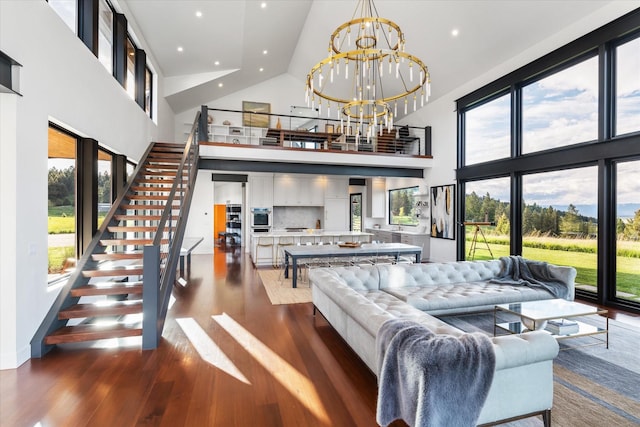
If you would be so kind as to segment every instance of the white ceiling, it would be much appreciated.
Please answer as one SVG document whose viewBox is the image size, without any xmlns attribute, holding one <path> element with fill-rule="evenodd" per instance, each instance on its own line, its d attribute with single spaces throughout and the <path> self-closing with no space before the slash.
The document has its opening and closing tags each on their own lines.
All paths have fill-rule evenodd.
<svg viewBox="0 0 640 427">
<path fill-rule="evenodd" d="M 265 0 L 266 7 L 262 9 L 260 0 L 118 0 L 128 9 L 127 16 L 135 21 L 138 37 L 144 39 L 164 78 L 165 95 L 170 106 L 177 113 L 198 107 L 216 99 L 287 72 L 301 80 L 300 92 L 303 97 L 305 77 L 310 68 L 326 55 L 330 35 L 336 27 L 352 18 L 358 0 Z M 567 26 L 610 4 L 610 0 L 378 0 L 374 2 L 380 16 L 390 19 L 400 25 L 406 36 L 406 51 L 422 59 L 429 68 L 432 81 L 432 100 L 437 98 L 557 33 Z M 639 5 L 636 1 L 627 1 L 630 9 Z M 454 28 L 460 31 L 456 38 L 450 34 Z"/>
</svg>

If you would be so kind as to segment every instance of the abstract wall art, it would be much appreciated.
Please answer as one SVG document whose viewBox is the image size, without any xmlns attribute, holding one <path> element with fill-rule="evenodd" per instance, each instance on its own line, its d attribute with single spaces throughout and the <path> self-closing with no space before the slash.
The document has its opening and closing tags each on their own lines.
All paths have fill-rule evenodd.
<svg viewBox="0 0 640 427">
<path fill-rule="evenodd" d="M 436 238 L 455 239 L 455 185 L 449 185 L 435 186 L 430 188 L 431 214 L 431 227 L 430 236 Z"/>
</svg>

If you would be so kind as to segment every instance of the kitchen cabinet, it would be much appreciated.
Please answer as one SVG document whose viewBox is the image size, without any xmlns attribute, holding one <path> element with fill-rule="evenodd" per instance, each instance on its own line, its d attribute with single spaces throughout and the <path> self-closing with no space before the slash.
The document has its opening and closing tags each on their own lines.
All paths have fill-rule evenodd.
<svg viewBox="0 0 640 427">
<path fill-rule="evenodd" d="M 349 198 L 348 178 L 338 178 L 330 177 L 332 178 L 327 178 L 325 194 L 325 199 Z"/>
<path fill-rule="evenodd" d="M 386 180 L 383 178 L 371 178 L 366 180 L 366 204 L 368 217 L 373 218 L 386 218 Z"/>
<path fill-rule="evenodd" d="M 325 203 L 324 210 L 325 208 L 324 229 L 328 231 L 343 230 L 349 230 L 349 198 L 325 198 Z"/>
<path fill-rule="evenodd" d="M 427 234 L 419 234 L 405 233 L 401 233 L 401 243 L 422 247 L 422 259 L 425 260 L 429 258 L 430 252 L 430 236 Z"/>
<path fill-rule="evenodd" d="M 323 206 L 324 202 L 324 191 L 322 181 L 314 177 L 290 175 L 275 175 L 273 181 L 273 190 L 274 198 L 273 202 L 274 206 Z"/>
<path fill-rule="evenodd" d="M 252 175 L 248 178 L 250 189 L 249 188 L 250 196 L 250 204 L 251 208 L 272 208 L 274 204 L 274 196 L 273 175 L 269 174 L 264 175 Z"/>
</svg>

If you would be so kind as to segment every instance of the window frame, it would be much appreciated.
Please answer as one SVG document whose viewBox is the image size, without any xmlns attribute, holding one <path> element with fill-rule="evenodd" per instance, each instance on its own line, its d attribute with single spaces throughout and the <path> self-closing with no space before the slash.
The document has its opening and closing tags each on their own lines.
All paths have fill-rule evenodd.
<svg viewBox="0 0 640 427">
<path fill-rule="evenodd" d="M 598 165 L 598 246 L 597 260 L 598 292 L 595 296 L 577 290 L 576 295 L 609 306 L 640 312 L 640 303 L 623 301 L 615 297 L 615 197 L 616 187 L 612 165 L 617 161 L 626 160 L 640 156 L 640 131 L 616 136 L 613 132 L 615 117 L 615 47 L 640 36 L 640 12 L 639 8 L 468 94 L 457 100 L 458 138 L 458 150 L 456 176 L 458 184 L 458 215 L 465 210 L 465 182 L 506 176 L 510 176 L 511 208 L 510 254 L 522 255 L 522 178 L 524 174 L 570 169 L 591 165 Z M 595 53 L 598 57 L 598 138 L 593 141 L 522 154 L 522 86 L 570 66 Z M 511 91 L 511 132 L 512 154 L 510 158 L 466 166 L 464 162 L 465 115 L 466 111 L 489 100 L 504 91 Z M 465 259 L 463 238 L 456 241 L 456 259 L 461 260 Z"/>
</svg>

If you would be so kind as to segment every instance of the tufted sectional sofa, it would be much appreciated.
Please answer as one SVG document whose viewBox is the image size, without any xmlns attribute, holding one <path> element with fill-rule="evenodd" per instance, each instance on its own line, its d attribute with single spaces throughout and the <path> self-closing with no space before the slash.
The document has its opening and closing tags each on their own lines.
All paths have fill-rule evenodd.
<svg viewBox="0 0 640 427">
<path fill-rule="evenodd" d="M 312 269 L 309 274 L 314 310 L 319 310 L 332 326 L 375 374 L 377 367 L 375 345 L 377 332 L 386 320 L 396 318 L 409 319 L 421 324 L 438 334 L 460 335 L 465 333 L 439 319 L 433 315 L 477 311 L 493 309 L 496 304 L 555 298 L 548 291 L 540 289 L 492 283 L 490 281 L 501 273 L 503 266 L 500 260 L 489 261 L 361 266 Z M 493 337 L 496 360 L 496 369 L 488 397 L 478 420 L 479 424 L 490 425 L 499 421 L 542 414 L 546 426 L 550 425 L 550 411 L 553 395 L 553 380 L 552 363 L 559 350 L 556 340 L 543 330 L 524 334 Z M 572 267 L 550 266 L 554 278 L 566 284 L 572 297 L 576 272 Z"/>
</svg>

